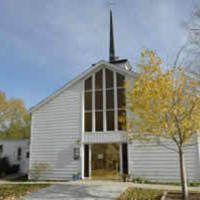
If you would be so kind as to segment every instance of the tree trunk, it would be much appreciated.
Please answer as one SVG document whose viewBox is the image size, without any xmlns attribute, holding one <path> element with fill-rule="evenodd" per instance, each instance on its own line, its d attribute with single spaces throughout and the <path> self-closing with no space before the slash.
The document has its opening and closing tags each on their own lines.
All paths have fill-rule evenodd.
<svg viewBox="0 0 200 200">
<path fill-rule="evenodd" d="M 188 200 L 188 192 L 187 179 L 186 168 L 185 164 L 184 155 L 182 147 L 180 147 L 179 150 L 179 158 L 180 170 L 181 186 L 182 190 L 183 200 Z"/>
</svg>

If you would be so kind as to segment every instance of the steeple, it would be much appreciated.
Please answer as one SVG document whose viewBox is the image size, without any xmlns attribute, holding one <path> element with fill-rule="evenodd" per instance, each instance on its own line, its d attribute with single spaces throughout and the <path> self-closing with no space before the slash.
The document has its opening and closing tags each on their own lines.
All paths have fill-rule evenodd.
<svg viewBox="0 0 200 200">
<path fill-rule="evenodd" d="M 126 59 L 119 59 L 119 58 L 115 56 L 114 38 L 113 22 L 112 11 L 110 8 L 110 34 L 109 49 L 109 62 L 121 68 L 126 69 L 126 70 L 131 71 L 132 68 L 128 60 Z"/>
<path fill-rule="evenodd" d="M 110 62 L 115 61 L 115 55 L 114 40 L 113 26 L 112 11 L 110 8 L 110 39 L 109 54 L 109 60 Z"/>
</svg>

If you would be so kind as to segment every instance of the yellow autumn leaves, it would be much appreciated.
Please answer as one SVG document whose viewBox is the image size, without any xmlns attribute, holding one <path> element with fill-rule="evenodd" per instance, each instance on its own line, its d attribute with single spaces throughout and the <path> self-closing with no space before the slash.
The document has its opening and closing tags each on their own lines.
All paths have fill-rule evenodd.
<svg viewBox="0 0 200 200">
<path fill-rule="evenodd" d="M 128 82 L 126 83 L 128 107 L 130 113 L 128 119 L 128 128 L 129 136 L 134 134 L 140 137 L 145 136 L 147 134 L 161 136 L 167 138 L 175 138 L 183 144 L 187 143 L 191 136 L 198 133 L 200 129 L 200 100 L 198 82 L 189 78 L 184 70 L 175 68 L 164 71 L 161 67 L 161 59 L 152 51 L 146 50 L 141 53 L 141 62 L 139 65 L 140 71 L 134 83 Z"/>
<path fill-rule="evenodd" d="M 0 91 L 0 139 L 13 139 L 28 138 L 30 134 L 30 116 L 27 111 L 22 100 L 20 99 L 7 99 L 5 93 Z"/>
</svg>

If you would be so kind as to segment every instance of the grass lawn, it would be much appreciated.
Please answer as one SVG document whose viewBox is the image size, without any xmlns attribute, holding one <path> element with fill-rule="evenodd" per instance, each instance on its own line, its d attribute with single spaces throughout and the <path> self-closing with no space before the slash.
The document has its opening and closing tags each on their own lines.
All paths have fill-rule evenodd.
<svg viewBox="0 0 200 200">
<path fill-rule="evenodd" d="M 161 197 L 163 193 L 163 191 L 150 189 L 131 188 L 128 188 L 125 192 L 121 194 L 121 196 L 116 200 L 160 200 Z"/>
<path fill-rule="evenodd" d="M 16 200 L 25 195 L 31 192 L 37 191 L 39 189 L 49 186 L 49 184 L 18 184 L 3 184 L 1 185 L 0 186 L 0 200 Z"/>
</svg>

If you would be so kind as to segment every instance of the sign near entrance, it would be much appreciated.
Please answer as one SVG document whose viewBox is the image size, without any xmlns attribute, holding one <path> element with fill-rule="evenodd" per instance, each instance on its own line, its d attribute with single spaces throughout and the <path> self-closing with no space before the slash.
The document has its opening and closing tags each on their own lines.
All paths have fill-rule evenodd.
<svg viewBox="0 0 200 200">
<path fill-rule="evenodd" d="M 97 158 L 100 160 L 103 159 L 103 154 L 98 154 Z"/>
</svg>

